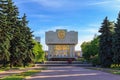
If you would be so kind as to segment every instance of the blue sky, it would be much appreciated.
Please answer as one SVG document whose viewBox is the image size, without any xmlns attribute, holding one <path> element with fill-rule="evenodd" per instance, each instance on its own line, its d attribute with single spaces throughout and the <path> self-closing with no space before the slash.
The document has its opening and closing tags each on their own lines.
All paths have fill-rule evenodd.
<svg viewBox="0 0 120 80">
<path fill-rule="evenodd" d="M 34 36 L 39 36 L 41 37 L 41 41 L 44 50 L 47 50 L 47 46 L 45 44 L 45 31 L 53 30 L 54 31 L 57 29 L 66 29 L 69 31 L 71 30 L 78 31 L 79 37 L 78 45 L 76 46 L 76 50 L 80 50 L 80 46 L 82 42 L 92 40 L 95 34 L 99 34 L 98 31 L 104 18 L 107 16 L 108 16 L 109 20 L 114 21 L 116 21 L 117 16 L 119 11 L 120 11 L 120 0 L 12 0 L 19 9 L 20 15 L 21 17 L 25 12 L 27 16 L 28 21 L 29 19 L 29 24 L 28 24 L 31 29 L 31 31 L 34 31 Z"/>
</svg>

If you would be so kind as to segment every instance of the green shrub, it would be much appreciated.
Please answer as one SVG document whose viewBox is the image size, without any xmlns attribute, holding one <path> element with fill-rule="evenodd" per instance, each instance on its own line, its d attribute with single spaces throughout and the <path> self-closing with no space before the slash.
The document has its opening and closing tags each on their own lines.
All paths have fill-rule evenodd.
<svg viewBox="0 0 120 80">
<path fill-rule="evenodd" d="M 101 64 L 100 63 L 98 55 L 95 55 L 92 59 L 91 61 L 93 66 L 97 66 Z"/>
</svg>

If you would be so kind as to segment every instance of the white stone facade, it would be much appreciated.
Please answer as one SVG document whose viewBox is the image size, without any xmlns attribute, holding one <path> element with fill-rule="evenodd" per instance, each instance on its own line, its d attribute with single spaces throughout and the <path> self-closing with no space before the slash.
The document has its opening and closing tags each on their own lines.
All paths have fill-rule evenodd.
<svg viewBox="0 0 120 80">
<path fill-rule="evenodd" d="M 56 30 L 56 32 L 52 31 L 49 31 L 45 33 L 45 39 L 46 43 L 48 46 L 48 59 L 55 58 L 75 58 L 75 46 L 78 42 L 78 32 L 74 31 L 71 31 L 67 32 L 67 30 L 63 29 L 60 29 Z"/>
</svg>

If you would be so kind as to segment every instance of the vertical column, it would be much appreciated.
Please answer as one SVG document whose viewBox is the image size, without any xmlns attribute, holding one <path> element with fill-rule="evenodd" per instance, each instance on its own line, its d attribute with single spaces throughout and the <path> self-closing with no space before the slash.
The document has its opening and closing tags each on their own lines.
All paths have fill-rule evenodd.
<svg viewBox="0 0 120 80">
<path fill-rule="evenodd" d="M 70 59 L 73 55 L 71 54 L 73 53 L 72 49 L 72 45 L 70 45 Z"/>
<path fill-rule="evenodd" d="M 53 50 L 53 46 L 51 44 L 50 47 L 51 58 L 53 58 L 54 55 Z"/>
<path fill-rule="evenodd" d="M 53 56 L 54 58 L 54 46 L 52 45 L 48 45 L 48 59 L 52 58 Z"/>
<path fill-rule="evenodd" d="M 74 59 L 75 57 L 75 46 L 74 44 L 72 48 L 73 53 L 72 54 Z"/>
<path fill-rule="evenodd" d="M 48 59 L 50 59 L 50 53 L 51 55 L 50 50 L 50 45 L 48 45 Z"/>
<path fill-rule="evenodd" d="M 75 45 L 70 45 L 70 57 L 73 58 L 75 57 Z"/>
</svg>

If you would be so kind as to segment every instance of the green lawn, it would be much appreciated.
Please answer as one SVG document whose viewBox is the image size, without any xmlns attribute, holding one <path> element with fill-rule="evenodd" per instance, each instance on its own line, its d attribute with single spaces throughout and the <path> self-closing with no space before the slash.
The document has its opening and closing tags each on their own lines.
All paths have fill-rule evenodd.
<svg viewBox="0 0 120 80">
<path fill-rule="evenodd" d="M 45 68 L 38 68 L 33 70 L 28 70 L 27 72 L 23 72 L 18 74 L 16 74 L 9 76 L 5 77 L 1 79 L 0 80 L 23 80 L 24 78 L 32 75 L 39 72 Z"/>
<path fill-rule="evenodd" d="M 0 72 L 6 71 L 10 69 L 8 66 L 7 68 L 1 67 L 0 70 Z"/>
<path fill-rule="evenodd" d="M 90 68 L 86 68 L 88 69 L 97 70 L 110 73 L 115 74 L 116 74 L 120 75 L 120 68 L 101 68 L 94 67 Z"/>
<path fill-rule="evenodd" d="M 19 76 L 13 75 L 11 76 L 6 77 L 2 79 L 0 79 L 1 80 L 23 80 L 25 78 L 23 76 Z"/>
</svg>

